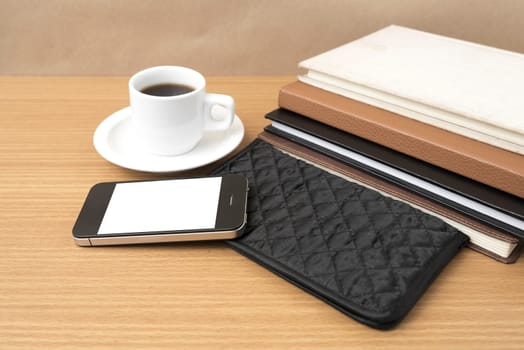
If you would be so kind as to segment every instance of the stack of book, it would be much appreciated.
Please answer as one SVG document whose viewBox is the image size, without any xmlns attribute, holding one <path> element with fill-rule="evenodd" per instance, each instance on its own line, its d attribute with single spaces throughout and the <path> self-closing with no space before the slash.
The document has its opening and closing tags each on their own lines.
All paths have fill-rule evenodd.
<svg viewBox="0 0 524 350">
<path fill-rule="evenodd" d="M 266 129 L 268 136 L 284 150 L 307 159 L 312 152 L 322 155 L 311 160 L 331 171 L 378 190 L 384 194 L 403 201 L 443 219 L 469 236 L 471 248 L 505 263 L 515 262 L 518 257 L 524 232 L 524 101 L 520 95 L 524 89 L 524 55 L 396 26 L 391 26 L 359 39 L 301 62 L 298 67 L 303 70 L 297 81 L 281 88 L 279 95 L 279 109 L 266 115 L 272 122 Z"/>
</svg>

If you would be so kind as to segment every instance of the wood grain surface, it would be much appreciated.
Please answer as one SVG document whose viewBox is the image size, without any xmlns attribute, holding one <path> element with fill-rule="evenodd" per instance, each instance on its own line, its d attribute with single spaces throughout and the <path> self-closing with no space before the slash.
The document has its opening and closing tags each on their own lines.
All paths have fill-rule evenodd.
<svg viewBox="0 0 524 350">
<path fill-rule="evenodd" d="M 112 165 L 97 154 L 92 144 L 92 136 L 96 127 L 105 117 L 128 104 L 127 77 L 0 77 L 0 349 L 7 349 L 274 349 L 443 349 L 524 349 L 524 258 L 512 265 L 504 265 L 466 248 L 452 261 L 400 325 L 392 331 L 377 331 L 362 325 L 233 251 L 222 242 L 95 248 L 79 248 L 72 242 L 71 229 L 90 185 L 99 182 L 205 174 L 218 163 L 193 171 L 162 176 L 131 171 Z M 277 90 L 294 77 L 209 77 L 208 91 L 234 95 L 237 105 L 237 113 L 246 126 L 244 145 L 253 140 L 267 122 L 262 116 L 277 106 Z"/>
</svg>

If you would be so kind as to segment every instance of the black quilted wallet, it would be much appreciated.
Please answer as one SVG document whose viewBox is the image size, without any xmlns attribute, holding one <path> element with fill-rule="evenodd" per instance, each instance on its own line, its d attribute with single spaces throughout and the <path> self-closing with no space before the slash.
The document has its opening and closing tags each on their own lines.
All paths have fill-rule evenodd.
<svg viewBox="0 0 524 350">
<path fill-rule="evenodd" d="M 374 328 L 386 329 L 395 325 L 404 317 L 443 268 L 467 241 L 467 237 L 449 225 L 402 202 L 386 197 L 375 191 L 344 179 L 282 152 L 267 142 L 257 139 L 218 169 L 213 174 L 244 174 L 249 180 L 249 192 L 246 230 L 240 238 L 228 242 L 234 249 L 308 292 L 318 297 L 354 319 Z"/>
</svg>

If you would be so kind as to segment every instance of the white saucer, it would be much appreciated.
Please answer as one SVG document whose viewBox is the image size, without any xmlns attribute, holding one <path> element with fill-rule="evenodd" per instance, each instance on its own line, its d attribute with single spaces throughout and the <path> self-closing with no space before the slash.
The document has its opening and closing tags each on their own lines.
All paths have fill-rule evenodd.
<svg viewBox="0 0 524 350">
<path fill-rule="evenodd" d="M 127 107 L 114 113 L 105 119 L 97 128 L 94 134 L 93 140 L 95 148 L 101 156 L 110 162 L 126 168 L 139 171 L 159 173 L 180 171 L 192 169 L 211 163 L 225 156 L 234 150 L 242 141 L 244 134 L 244 128 L 240 119 L 236 115 L 231 129 L 223 131 L 205 131 L 202 139 L 195 148 L 184 154 L 173 156 L 161 156 L 148 153 L 139 148 L 136 141 L 131 138 L 131 108 Z"/>
</svg>

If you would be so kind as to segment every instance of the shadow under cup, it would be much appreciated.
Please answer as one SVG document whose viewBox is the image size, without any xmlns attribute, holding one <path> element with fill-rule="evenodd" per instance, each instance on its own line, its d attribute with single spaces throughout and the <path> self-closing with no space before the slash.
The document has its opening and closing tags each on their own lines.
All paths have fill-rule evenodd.
<svg viewBox="0 0 524 350">
<path fill-rule="evenodd" d="M 204 131 L 205 117 L 205 79 L 201 74 L 189 68 L 173 66 L 161 66 L 146 69 L 137 73 L 131 77 L 129 84 L 130 102 L 132 110 L 132 123 L 137 144 L 146 151 L 153 154 L 169 156 L 182 154 L 188 152 L 196 146 L 202 137 Z"/>
</svg>

